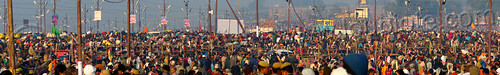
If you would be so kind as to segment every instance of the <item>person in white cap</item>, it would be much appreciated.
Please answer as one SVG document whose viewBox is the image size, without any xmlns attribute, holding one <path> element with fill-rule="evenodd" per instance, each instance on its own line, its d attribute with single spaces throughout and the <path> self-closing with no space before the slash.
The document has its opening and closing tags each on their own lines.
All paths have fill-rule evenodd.
<svg viewBox="0 0 500 75">
<path fill-rule="evenodd" d="M 301 71 L 303 72 L 300 74 L 305 75 L 315 75 L 315 73 L 311 68 L 307 68 Z"/>
<path fill-rule="evenodd" d="M 93 66 L 89 64 L 85 66 L 83 70 L 84 74 L 85 75 L 95 75 L 96 68 Z"/>
</svg>

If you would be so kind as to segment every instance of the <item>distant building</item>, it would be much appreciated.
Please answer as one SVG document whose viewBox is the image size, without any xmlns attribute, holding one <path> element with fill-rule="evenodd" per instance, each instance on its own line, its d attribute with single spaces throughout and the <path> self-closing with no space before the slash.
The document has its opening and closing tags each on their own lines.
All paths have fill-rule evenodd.
<svg viewBox="0 0 500 75">
<path fill-rule="evenodd" d="M 369 15 L 368 8 L 358 8 L 355 10 L 356 14 L 357 19 L 358 18 L 363 18 L 361 19 L 368 18 L 368 13 Z"/>
<path fill-rule="evenodd" d="M 270 20 L 266 20 L 268 21 L 262 22 L 260 24 L 259 31 L 264 32 L 270 32 L 274 30 L 274 23 L 273 22 L 275 21 Z"/>
<path fill-rule="evenodd" d="M 356 17 L 356 13 L 341 13 L 343 14 L 338 14 L 334 17 L 337 18 L 355 18 Z"/>
</svg>

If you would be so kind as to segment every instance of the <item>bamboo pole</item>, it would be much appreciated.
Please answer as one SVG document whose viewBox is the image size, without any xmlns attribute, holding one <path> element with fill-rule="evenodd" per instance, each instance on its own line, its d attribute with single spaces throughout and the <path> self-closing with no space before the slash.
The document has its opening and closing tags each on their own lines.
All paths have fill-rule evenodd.
<svg viewBox="0 0 500 75">
<path fill-rule="evenodd" d="M 15 55 L 14 46 L 14 42 L 13 38 L 14 40 L 13 29 L 14 31 L 13 26 L 13 15 L 12 0 L 7 0 L 7 4 L 8 20 L 8 35 L 9 39 L 7 40 L 9 40 L 8 45 L 8 53 L 10 58 L 9 61 L 9 68 L 10 70 L 14 70 L 15 68 L 15 57 L 14 53 Z M 16 72 L 14 71 L 11 72 L 13 73 L 11 74 L 16 75 Z"/>
</svg>

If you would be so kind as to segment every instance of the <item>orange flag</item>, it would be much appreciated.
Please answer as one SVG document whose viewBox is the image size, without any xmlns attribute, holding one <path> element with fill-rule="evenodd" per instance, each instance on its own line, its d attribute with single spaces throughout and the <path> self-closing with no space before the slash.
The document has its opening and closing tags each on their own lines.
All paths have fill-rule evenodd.
<svg viewBox="0 0 500 75">
<path fill-rule="evenodd" d="M 149 32 L 148 31 L 147 27 L 146 27 L 143 32 L 145 33 Z"/>
<path fill-rule="evenodd" d="M 471 25 L 472 29 L 475 29 L 476 28 L 473 22 Z"/>
</svg>

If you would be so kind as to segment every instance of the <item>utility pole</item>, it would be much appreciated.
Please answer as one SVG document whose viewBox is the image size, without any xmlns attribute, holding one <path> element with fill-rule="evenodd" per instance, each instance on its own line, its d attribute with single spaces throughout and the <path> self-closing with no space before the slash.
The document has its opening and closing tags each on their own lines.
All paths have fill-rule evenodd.
<svg viewBox="0 0 500 75">
<path fill-rule="evenodd" d="M 218 15 L 218 0 L 215 0 L 215 25 L 214 23 L 215 27 L 215 30 L 213 31 L 217 32 L 218 28 L 218 17 L 217 19 Z"/>
<path fill-rule="evenodd" d="M 87 30 L 86 27 L 87 29 L 87 15 L 88 9 L 86 7 L 87 5 L 85 3 L 84 7 L 85 5 L 84 12 L 85 10 L 84 16 L 85 14 L 84 19 L 84 32 L 88 31 Z M 81 21 L 80 19 L 79 21 Z"/>
<path fill-rule="evenodd" d="M 143 9 L 144 15 L 144 22 L 140 22 L 143 23 L 145 24 L 143 24 L 145 28 L 149 26 L 148 22 L 147 21 L 147 13 L 146 9 L 147 11 L 147 6 L 144 6 L 144 11 Z"/>
<path fill-rule="evenodd" d="M 163 0 L 163 16 L 166 17 L 166 4 L 165 1 L 167 0 Z M 163 30 L 166 30 L 166 24 L 163 25 Z M 161 23 L 160 22 L 160 24 L 161 24 Z"/>
<path fill-rule="evenodd" d="M 131 0 L 132 4 L 131 2 L 132 5 L 131 8 L 132 6 L 131 13 L 135 15 L 136 12 L 134 11 L 135 9 L 135 5 L 134 0 Z M 132 29 L 131 27 L 132 31 L 134 31 L 134 27 L 135 23 L 131 23 L 132 27 Z M 129 14 L 129 16 L 130 16 L 130 15 Z M 129 18 L 129 20 L 130 20 L 130 19 Z"/>
<path fill-rule="evenodd" d="M 208 13 L 208 19 L 209 25 L 208 23 L 209 28 L 209 32 L 212 33 L 213 31 L 212 30 L 211 19 L 211 15 L 212 13 Z M 208 11 L 210 12 L 211 10 L 211 0 L 208 0 Z"/>
<path fill-rule="evenodd" d="M 2 19 L 4 20 L 4 24 L 3 22 L 4 28 L 4 33 L 8 33 L 8 28 L 7 30 L 8 26 L 7 21 L 6 15 L 7 17 L 7 5 L 6 7 L 7 3 L 6 5 L 7 0 L 5 0 L 4 3 L 4 10 L 5 8 L 3 15 L 4 15 Z"/>
<path fill-rule="evenodd" d="M 128 32 L 127 37 L 128 35 L 127 40 L 127 48 L 126 46 L 127 50 L 127 54 L 129 58 L 131 55 L 131 41 L 130 36 L 131 38 L 130 22 L 130 0 L 127 0 L 127 34 Z"/>
<path fill-rule="evenodd" d="M 53 0 L 53 15 L 57 14 L 56 13 L 56 0 Z M 57 23 L 53 23 L 54 28 L 55 26 L 55 24 Z"/>
<path fill-rule="evenodd" d="M 290 27 L 290 1 L 292 0 L 287 0 L 288 6 L 288 12 L 287 16 L 288 16 L 287 22 L 287 26 L 288 30 L 292 29 Z"/>
<path fill-rule="evenodd" d="M 14 70 L 15 68 L 15 61 L 14 44 L 13 39 L 14 37 L 13 32 L 14 34 L 13 29 L 14 31 L 13 22 L 13 15 L 12 0 L 7 0 L 7 5 L 8 21 L 8 35 L 9 39 L 7 39 L 11 42 L 8 42 L 8 49 L 9 59 L 10 57 L 9 62 L 9 68 L 10 70 Z M 16 75 L 16 72 L 14 71 L 11 72 L 13 73 L 11 74 Z"/>
<path fill-rule="evenodd" d="M 78 18 L 77 22 L 78 20 L 77 25 L 77 31 L 78 29 L 77 33 L 78 32 L 76 44 L 77 44 L 77 50 L 78 60 L 76 61 L 81 62 L 83 61 L 82 43 L 81 39 L 82 40 L 81 36 L 82 38 L 81 23 L 81 0 L 77 0 L 77 20 Z M 78 72 L 82 72 L 82 69 L 78 69 L 81 70 Z M 77 66 L 80 68 L 81 68 L 81 66 Z"/>
<path fill-rule="evenodd" d="M 373 33 L 377 33 L 377 26 L 378 28 L 377 19 L 377 15 L 376 17 L 377 13 L 376 15 L 377 9 L 377 0 L 373 0 L 375 1 L 374 6 L 375 4 L 374 9 L 374 30 L 375 32 Z"/>
<path fill-rule="evenodd" d="M 40 12 L 38 20 L 40 22 L 38 23 L 39 25 L 38 29 L 39 27 L 39 32 L 42 32 L 42 29 L 40 29 L 44 27 L 41 27 L 42 23 L 42 18 L 41 18 L 43 10 L 42 12 L 42 3 L 41 5 L 42 1 L 43 0 L 39 0 L 39 14 Z"/>
<path fill-rule="evenodd" d="M 100 20 L 96 20 L 96 30 L 98 34 L 99 32 L 99 24 Z M 97 0 L 96 5 L 97 3 L 97 7 L 96 10 L 99 11 L 100 11 L 100 0 Z M 94 15 L 95 15 L 95 14 L 94 13 Z"/>
<path fill-rule="evenodd" d="M 440 30 L 438 31 L 442 31 L 442 0 L 439 0 L 439 15 L 440 19 L 439 17 L 439 22 L 440 28 L 439 26 Z"/>
<path fill-rule="evenodd" d="M 237 16 L 241 16 L 240 15 L 239 7 L 240 3 L 239 4 L 240 0 L 237 0 L 237 6 L 236 4 L 237 9 L 236 14 Z M 240 30 L 236 31 L 239 32 L 239 31 Z"/>
<path fill-rule="evenodd" d="M 188 14 L 190 10 L 190 8 L 188 6 L 189 1 L 184 1 L 185 3 L 185 9 L 186 15 L 185 20 L 188 20 L 190 18 L 188 16 L 190 15 Z M 188 26 L 185 25 L 186 29 L 188 29 Z"/>
<path fill-rule="evenodd" d="M 317 25 L 317 22 L 316 24 L 317 20 L 317 15 L 315 15 L 315 13 L 317 9 L 316 10 L 315 0 L 313 0 L 313 9 L 312 7 L 313 11 L 314 19 L 313 18 L 314 25 Z"/>
<path fill-rule="evenodd" d="M 201 24 L 201 16 L 202 12 L 201 11 L 201 6 L 199 9 L 199 19 L 198 17 L 199 21 L 199 31 L 202 31 Z"/>
<path fill-rule="evenodd" d="M 44 29 L 44 33 L 46 33 L 47 29 L 46 31 L 47 27 L 46 29 L 46 14 L 48 14 L 44 11 L 46 11 L 46 7 L 47 3 L 48 2 L 44 1 L 43 10 L 43 14 L 42 14 L 44 18 L 43 19 L 44 24 L 43 22 Z"/>
<path fill-rule="evenodd" d="M 137 11 L 137 9 L 135 10 L 138 14 L 138 22 L 139 20 L 138 25 L 138 29 L 137 27 L 138 31 L 136 32 L 140 32 L 142 23 L 141 20 L 141 12 L 142 11 Z M 141 6 L 139 2 L 141 1 L 139 0 L 137 2 L 137 4 L 138 10 L 141 10 Z"/>
<path fill-rule="evenodd" d="M 410 16 L 409 15 L 409 6 L 408 8 L 409 5 L 407 4 L 411 2 L 408 0 L 406 0 L 405 3 L 407 10 L 406 14 L 407 12 L 406 16 L 406 20 L 404 21 L 408 21 Z M 407 27 L 409 25 L 403 22 L 405 24 L 403 25 L 407 25 L 405 27 Z M 402 28 L 403 30 L 404 28 L 404 27 Z M 441 5 L 441 4 L 440 3 L 440 5 Z M 441 14 L 440 15 L 441 17 Z"/>
</svg>

